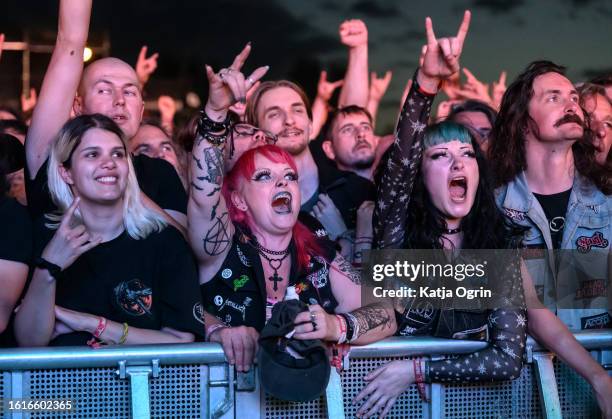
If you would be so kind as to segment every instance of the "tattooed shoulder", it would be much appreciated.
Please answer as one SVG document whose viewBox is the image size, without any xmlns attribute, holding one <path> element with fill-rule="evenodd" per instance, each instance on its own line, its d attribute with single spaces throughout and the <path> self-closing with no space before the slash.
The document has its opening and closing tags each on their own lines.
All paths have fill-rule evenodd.
<svg viewBox="0 0 612 419">
<path fill-rule="evenodd" d="M 337 254 L 334 261 L 337 266 L 338 270 L 350 279 L 354 284 L 361 285 L 361 277 L 359 272 L 341 255 Z"/>
</svg>

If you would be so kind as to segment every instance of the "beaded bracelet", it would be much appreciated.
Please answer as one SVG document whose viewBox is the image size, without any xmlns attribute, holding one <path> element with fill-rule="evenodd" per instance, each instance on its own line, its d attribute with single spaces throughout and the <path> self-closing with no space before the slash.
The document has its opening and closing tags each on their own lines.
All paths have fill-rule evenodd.
<svg viewBox="0 0 612 419">
<path fill-rule="evenodd" d="M 119 341 L 118 342 L 119 345 L 121 345 L 125 343 L 127 339 L 129 331 L 129 326 L 127 323 L 123 323 L 123 332 L 121 337 Z"/>
</svg>

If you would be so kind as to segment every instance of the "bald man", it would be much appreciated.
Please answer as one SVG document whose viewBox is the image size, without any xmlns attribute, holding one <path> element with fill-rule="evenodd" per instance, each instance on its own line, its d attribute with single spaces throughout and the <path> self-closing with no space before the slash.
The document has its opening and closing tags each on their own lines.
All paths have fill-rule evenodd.
<svg viewBox="0 0 612 419">
<path fill-rule="evenodd" d="M 46 192 L 46 163 L 53 140 L 61 128 L 70 119 L 71 109 L 77 115 L 98 113 L 108 116 L 116 122 L 129 140 L 135 135 L 142 120 L 144 105 L 140 83 L 134 69 L 128 64 L 118 58 L 105 58 L 94 62 L 83 71 L 83 51 L 87 40 L 92 0 L 61 0 L 60 5 L 57 41 L 42 86 L 26 141 L 27 173 L 27 191 L 31 214 L 36 217 L 55 209 Z M 145 156 L 139 156 L 133 159 L 140 186 L 145 195 L 145 201 L 152 206 L 156 204 L 181 225 L 186 225 L 186 195 L 179 178 L 171 165 L 160 159 L 151 159 Z"/>
</svg>

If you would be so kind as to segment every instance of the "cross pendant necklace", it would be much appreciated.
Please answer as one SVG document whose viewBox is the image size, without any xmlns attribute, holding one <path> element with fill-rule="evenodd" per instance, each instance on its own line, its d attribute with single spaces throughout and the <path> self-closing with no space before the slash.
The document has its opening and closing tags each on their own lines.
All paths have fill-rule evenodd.
<svg viewBox="0 0 612 419">
<path fill-rule="evenodd" d="M 268 277 L 269 281 L 273 282 L 273 290 L 276 291 L 278 290 L 278 282 L 282 282 L 283 278 L 278 274 L 278 270 L 281 266 L 283 261 L 289 254 L 289 250 L 287 249 L 283 251 L 271 251 L 262 247 L 262 246 L 256 243 L 256 247 L 260 255 L 265 259 L 266 259 L 269 265 L 273 270 L 274 272 L 272 276 Z M 283 256 L 279 258 L 272 258 L 267 255 L 266 252 L 277 255 Z"/>
</svg>

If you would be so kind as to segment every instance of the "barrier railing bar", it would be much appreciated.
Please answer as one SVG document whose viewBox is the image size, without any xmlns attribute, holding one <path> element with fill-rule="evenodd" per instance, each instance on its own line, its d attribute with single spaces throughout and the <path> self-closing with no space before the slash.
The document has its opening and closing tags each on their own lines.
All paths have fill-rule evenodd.
<svg viewBox="0 0 612 419">
<path fill-rule="evenodd" d="M 547 419 L 562 419 L 561 408 L 553 363 L 554 356 L 549 353 L 538 353 L 533 355 L 534 360 L 536 364 L 536 371 L 537 375 L 538 389 L 542 403 L 542 409 L 543 417 Z"/>
<path fill-rule="evenodd" d="M 214 343 L 194 343 L 188 344 L 125 345 L 104 347 L 97 349 L 92 349 L 88 347 L 56 347 L 34 348 L 14 348 L 0 350 L 0 370 L 6 371 L 40 369 L 63 368 L 113 367 L 121 361 L 126 361 L 126 365 L 149 365 L 153 358 L 159 360 L 159 365 L 175 365 L 195 363 L 222 363 L 227 362 L 220 344 Z"/>
<path fill-rule="evenodd" d="M 482 349 L 487 346 L 487 342 L 475 341 L 446 339 L 429 337 L 392 337 L 378 342 L 363 346 L 357 346 L 351 347 L 350 358 L 367 358 L 388 357 L 410 355 L 445 354 L 449 355 L 474 352 Z M 573 333 L 579 343 L 587 349 L 601 349 L 612 348 L 612 333 L 609 331 L 581 331 Z M 528 336 L 527 345 L 534 351 L 542 351 L 546 349 L 541 346 L 532 338 Z"/>
</svg>

